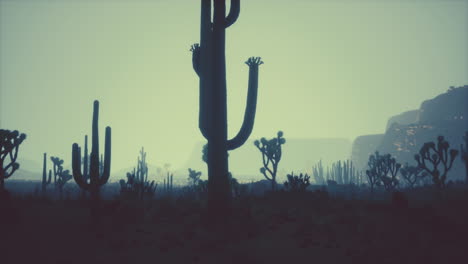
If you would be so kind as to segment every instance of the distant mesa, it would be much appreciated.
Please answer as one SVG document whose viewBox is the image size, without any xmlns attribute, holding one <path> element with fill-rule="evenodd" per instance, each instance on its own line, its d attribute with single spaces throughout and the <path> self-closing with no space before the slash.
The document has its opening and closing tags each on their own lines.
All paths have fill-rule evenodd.
<svg viewBox="0 0 468 264">
<path fill-rule="evenodd" d="M 393 124 L 404 125 L 408 125 L 410 124 L 417 123 L 419 119 L 419 113 L 420 113 L 419 109 L 415 109 L 417 110 L 411 110 L 392 117 L 388 120 L 387 125 L 385 131 L 387 131 Z"/>
<path fill-rule="evenodd" d="M 363 168 L 367 167 L 367 161 L 369 154 L 377 150 L 382 153 L 390 153 L 401 163 L 407 163 L 415 165 L 414 154 L 418 153 L 422 145 L 426 142 L 436 140 L 437 136 L 442 135 L 447 139 L 452 148 L 458 149 L 462 143 L 464 132 L 468 130 L 468 85 L 457 88 L 453 87 L 446 92 L 422 103 L 419 109 L 410 111 L 391 117 L 387 123 L 387 128 L 385 134 L 379 135 L 363 136 L 359 137 L 353 142 L 352 159 L 357 166 Z M 454 167 L 449 173 L 449 180 L 462 179 L 464 169 L 461 162 L 457 159 L 454 163 Z"/>
</svg>

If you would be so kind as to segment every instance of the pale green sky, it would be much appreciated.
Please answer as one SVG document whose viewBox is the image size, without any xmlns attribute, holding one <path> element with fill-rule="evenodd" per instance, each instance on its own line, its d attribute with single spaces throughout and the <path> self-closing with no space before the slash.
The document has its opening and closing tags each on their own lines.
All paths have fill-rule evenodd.
<svg viewBox="0 0 468 264">
<path fill-rule="evenodd" d="M 102 144 L 105 126 L 111 125 L 113 134 L 113 171 L 134 165 L 140 146 L 145 146 L 150 163 L 157 165 L 168 162 L 176 168 L 183 166 L 195 143 L 203 140 L 198 128 L 198 80 L 192 69 L 189 46 L 199 40 L 199 0 L 109 1 L 44 1 L 0 0 L 0 120 L 2 128 L 17 129 L 29 135 L 19 151 L 22 157 L 40 162 L 43 152 L 60 156 L 70 163 L 72 142 L 83 143 L 83 137 L 91 131 L 92 101 L 97 98 L 101 101 L 100 134 Z M 299 1 L 243 0 L 239 21 L 227 30 L 228 108 L 230 136 L 234 135 L 240 127 L 244 110 L 248 69 L 244 62 L 250 56 L 261 56 L 265 62 L 260 68 L 258 105 L 255 126 L 251 138 L 270 137 L 282 129 L 286 138 L 325 137 L 342 137 L 352 139 L 362 134 L 382 133 L 390 116 L 419 107 L 420 103 L 445 91 L 451 86 L 468 85 L 468 1 Z"/>
</svg>

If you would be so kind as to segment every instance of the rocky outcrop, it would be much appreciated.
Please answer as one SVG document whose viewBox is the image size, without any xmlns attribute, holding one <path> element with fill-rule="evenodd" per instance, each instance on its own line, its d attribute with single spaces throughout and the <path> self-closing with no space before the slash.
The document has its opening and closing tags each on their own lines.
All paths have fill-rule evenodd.
<svg viewBox="0 0 468 264">
<path fill-rule="evenodd" d="M 415 165 L 414 155 L 418 153 L 423 144 L 430 141 L 436 141 L 437 136 L 441 135 L 445 137 L 450 144 L 451 148 L 459 149 L 465 132 L 468 131 L 468 86 L 455 88 L 453 87 L 443 94 L 422 103 L 420 109 L 403 113 L 403 114 L 392 117 L 388 122 L 386 132 L 379 139 L 378 135 L 368 138 L 369 136 L 358 137 L 353 143 L 352 158 L 356 165 L 366 167 L 369 152 L 379 151 L 381 153 L 390 153 L 401 163 L 407 162 Z M 449 180 L 454 180 L 463 179 L 464 171 L 463 165 L 458 156 L 453 168 L 449 173 Z"/>
<path fill-rule="evenodd" d="M 433 99 L 425 101 L 421 104 L 419 118 L 419 124 L 425 124 L 441 126 L 448 125 L 452 123 L 464 122 L 468 125 L 468 85 L 456 88 L 452 87 L 445 93 L 438 96 Z"/>
<path fill-rule="evenodd" d="M 369 156 L 375 152 L 381 143 L 384 136 L 384 134 L 375 134 L 373 135 L 366 135 L 357 137 L 354 141 L 352 145 L 351 159 L 354 165 L 358 170 L 362 170 L 366 167 Z"/>
<path fill-rule="evenodd" d="M 406 125 L 413 124 L 418 122 L 419 114 L 419 110 L 411 110 L 398 115 L 392 117 L 388 120 L 387 125 L 385 131 L 387 131 L 393 124 Z"/>
</svg>

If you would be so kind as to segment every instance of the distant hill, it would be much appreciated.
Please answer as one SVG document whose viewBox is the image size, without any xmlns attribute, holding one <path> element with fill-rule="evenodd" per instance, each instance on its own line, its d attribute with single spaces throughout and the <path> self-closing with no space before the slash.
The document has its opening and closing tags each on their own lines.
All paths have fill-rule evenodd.
<svg viewBox="0 0 468 264">
<path fill-rule="evenodd" d="M 389 119 L 388 126 L 385 134 L 375 136 L 366 140 L 366 136 L 358 137 L 353 144 L 352 157 L 357 166 L 366 167 L 369 154 L 377 150 L 381 153 L 390 153 L 401 163 L 407 163 L 415 165 L 414 155 L 417 154 L 424 143 L 431 141 L 435 142 L 439 135 L 444 136 L 450 144 L 451 148 L 459 149 L 462 142 L 462 137 L 468 129 L 468 85 L 460 87 L 451 87 L 448 91 L 422 103 L 419 109 L 407 112 L 393 117 Z M 458 156 L 454 163 L 452 170 L 449 173 L 449 179 L 455 180 L 464 178 L 464 168 Z M 359 151 L 364 148 L 366 151 Z"/>
</svg>

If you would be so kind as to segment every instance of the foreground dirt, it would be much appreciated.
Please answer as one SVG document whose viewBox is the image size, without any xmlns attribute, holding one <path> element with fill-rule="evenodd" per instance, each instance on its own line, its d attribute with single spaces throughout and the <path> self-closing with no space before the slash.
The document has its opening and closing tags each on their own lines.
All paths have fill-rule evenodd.
<svg viewBox="0 0 468 264">
<path fill-rule="evenodd" d="M 148 202 L 144 204 L 125 201 L 106 201 L 102 204 L 99 220 L 92 220 L 87 203 L 77 201 L 53 201 L 36 198 L 14 199 L 1 207 L 1 231 L 0 235 L 1 263 L 103 263 L 352 263 L 466 263 L 468 239 L 468 199 L 466 192 L 453 199 L 413 205 L 408 208 L 398 208 L 387 202 L 351 201 L 329 198 L 322 194 L 312 193 L 301 195 L 277 194 L 259 198 L 250 198 L 237 203 L 232 217 L 222 228 L 215 230 L 203 225 L 203 211 L 200 204 L 186 199 L 172 200 L 167 199 Z"/>
</svg>

